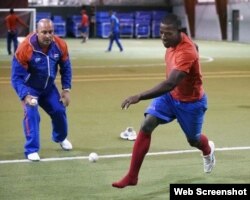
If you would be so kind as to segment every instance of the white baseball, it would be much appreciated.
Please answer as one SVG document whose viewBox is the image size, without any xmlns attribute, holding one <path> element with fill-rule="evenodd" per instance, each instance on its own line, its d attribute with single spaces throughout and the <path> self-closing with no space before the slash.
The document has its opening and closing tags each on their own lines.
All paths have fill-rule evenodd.
<svg viewBox="0 0 250 200">
<path fill-rule="evenodd" d="M 31 104 L 34 105 L 34 106 L 38 104 L 38 103 L 37 99 L 33 98 L 31 100 Z"/>
<path fill-rule="evenodd" d="M 97 161 L 99 158 L 97 154 L 98 153 L 93 152 L 91 153 L 90 153 L 88 158 L 90 162 L 97 162 Z"/>
</svg>

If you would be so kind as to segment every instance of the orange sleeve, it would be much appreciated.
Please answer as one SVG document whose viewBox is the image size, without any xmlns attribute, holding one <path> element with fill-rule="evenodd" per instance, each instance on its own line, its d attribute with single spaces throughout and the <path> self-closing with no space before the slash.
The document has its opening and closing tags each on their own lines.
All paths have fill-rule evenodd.
<svg viewBox="0 0 250 200">
<path fill-rule="evenodd" d="M 33 48 L 31 46 L 29 42 L 29 40 L 32 34 L 31 34 L 29 35 L 28 35 L 24 41 L 19 45 L 16 51 L 15 56 L 19 63 L 26 69 L 28 68 L 28 63 L 30 60 L 33 52 Z"/>
<path fill-rule="evenodd" d="M 55 41 L 59 48 L 62 52 L 62 60 L 65 61 L 68 59 L 69 59 L 68 49 L 67 46 L 66 42 L 57 36 L 54 36 Z"/>
</svg>

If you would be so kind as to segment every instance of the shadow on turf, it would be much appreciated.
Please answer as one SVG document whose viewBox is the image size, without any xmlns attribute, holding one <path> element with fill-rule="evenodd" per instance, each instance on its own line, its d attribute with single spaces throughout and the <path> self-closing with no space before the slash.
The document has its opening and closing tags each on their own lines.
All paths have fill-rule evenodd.
<svg viewBox="0 0 250 200">
<path fill-rule="evenodd" d="M 237 107 L 245 109 L 250 109 L 250 105 L 240 105 Z"/>
</svg>

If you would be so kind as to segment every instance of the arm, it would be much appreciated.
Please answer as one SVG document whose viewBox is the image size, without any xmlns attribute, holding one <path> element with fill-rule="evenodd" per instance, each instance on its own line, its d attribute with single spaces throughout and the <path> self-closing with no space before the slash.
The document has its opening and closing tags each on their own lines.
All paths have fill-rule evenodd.
<svg viewBox="0 0 250 200">
<path fill-rule="evenodd" d="M 61 80 L 62 88 L 63 89 L 71 89 L 71 85 L 72 73 L 71 64 L 69 59 L 65 60 L 67 61 L 63 61 L 59 63 L 60 67 Z"/>
<path fill-rule="evenodd" d="M 37 101 L 37 97 L 30 95 L 29 92 L 28 88 L 24 83 L 27 76 L 28 78 L 29 74 L 25 68 L 19 63 L 15 57 L 13 58 L 12 67 L 12 74 L 11 79 L 12 85 L 20 99 L 21 100 L 26 104 L 28 104 L 32 106 L 36 106 L 38 102 L 34 102 L 33 99 L 36 99 Z"/>
<path fill-rule="evenodd" d="M 115 24 L 114 20 L 112 18 L 111 23 L 111 30 L 113 34 Z"/>
<path fill-rule="evenodd" d="M 112 16 L 110 20 L 110 24 L 111 24 L 109 37 L 112 38 L 113 37 L 114 27 L 114 22 L 115 24 L 113 17 Z"/>
<path fill-rule="evenodd" d="M 5 20 L 6 26 L 8 30 L 9 32 L 10 30 L 10 26 L 9 17 L 6 17 Z"/>
<path fill-rule="evenodd" d="M 20 100 L 24 100 L 24 99 L 29 93 L 27 86 L 24 84 L 25 80 L 28 76 L 29 75 L 27 71 L 19 62 L 16 58 L 17 57 L 14 57 L 12 63 L 12 70 L 11 79 L 12 85 L 20 99 Z"/>
<path fill-rule="evenodd" d="M 70 101 L 70 94 L 71 84 L 72 74 L 71 69 L 71 65 L 69 60 L 68 60 L 65 62 L 60 64 L 60 72 L 61 76 L 62 90 L 60 102 L 61 101 L 65 107 L 69 105 Z"/>
<path fill-rule="evenodd" d="M 71 87 L 72 76 L 72 72 L 71 63 L 69 58 L 68 51 L 66 43 L 61 40 L 59 40 L 59 45 L 62 51 L 62 55 L 61 60 L 59 63 L 60 69 L 61 78 L 62 90 L 61 97 L 60 101 L 62 102 L 64 106 L 68 106 L 70 101 L 70 95 L 69 95 Z"/>
<path fill-rule="evenodd" d="M 160 96 L 165 93 L 169 92 L 175 88 L 187 74 L 185 72 L 177 70 L 173 70 L 170 74 L 167 80 L 165 80 L 160 83 L 151 89 L 143 92 L 139 94 L 132 96 L 129 97 L 123 101 L 121 105 L 122 109 L 127 108 L 131 105 L 129 104 L 135 104 L 142 100 L 145 100 L 154 98 Z"/>
<path fill-rule="evenodd" d="M 29 28 L 28 25 L 27 25 L 18 17 L 16 18 L 18 22 L 22 25 L 27 28 Z"/>
</svg>

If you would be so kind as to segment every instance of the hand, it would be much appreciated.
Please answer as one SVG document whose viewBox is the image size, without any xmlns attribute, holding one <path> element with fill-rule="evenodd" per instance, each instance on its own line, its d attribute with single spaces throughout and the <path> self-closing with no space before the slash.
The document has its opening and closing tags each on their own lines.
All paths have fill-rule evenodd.
<svg viewBox="0 0 250 200">
<path fill-rule="evenodd" d="M 30 95 L 27 95 L 24 99 L 24 103 L 29 105 L 31 106 L 35 106 L 38 104 L 34 101 L 32 101 L 32 99 L 36 99 L 37 101 L 38 98 L 34 96 Z"/>
<path fill-rule="evenodd" d="M 69 104 L 70 102 L 70 95 L 69 94 L 70 92 L 66 90 L 63 90 L 61 94 L 61 96 L 60 100 L 63 104 L 66 108 Z"/>
<path fill-rule="evenodd" d="M 131 96 L 126 99 L 122 102 L 121 107 L 123 109 L 129 109 L 127 108 L 131 105 L 129 104 L 135 104 L 139 102 L 140 100 L 140 95 L 133 95 L 135 96 Z"/>
<path fill-rule="evenodd" d="M 9 33 L 13 35 L 17 32 L 14 30 L 8 30 Z"/>
</svg>

